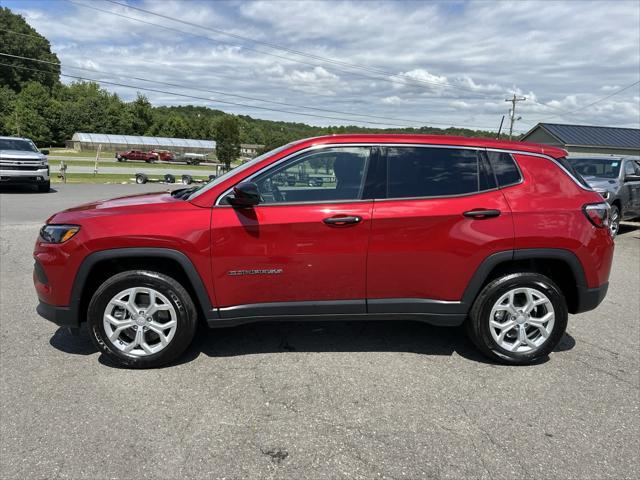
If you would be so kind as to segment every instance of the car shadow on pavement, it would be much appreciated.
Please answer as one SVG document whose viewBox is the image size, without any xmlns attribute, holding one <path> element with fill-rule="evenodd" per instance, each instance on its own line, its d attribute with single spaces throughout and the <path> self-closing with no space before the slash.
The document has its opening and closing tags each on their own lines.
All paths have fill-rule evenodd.
<svg viewBox="0 0 640 480">
<path fill-rule="evenodd" d="M 637 230 L 640 230 L 640 223 L 636 222 L 632 223 L 625 222 L 621 222 L 619 226 L 618 236 L 619 235 L 623 235 L 627 233 L 633 232 Z"/>
<path fill-rule="evenodd" d="M 55 188 L 51 187 L 49 192 L 39 192 L 35 186 L 26 185 L 28 186 L 16 185 L 2 185 L 0 188 L 0 193 L 21 194 L 32 194 L 37 193 L 38 195 L 49 194 L 53 194 L 58 192 Z"/>
<path fill-rule="evenodd" d="M 468 360 L 488 364 L 499 364 L 484 357 L 468 339 L 462 327 L 436 327 L 419 322 L 395 321 L 343 321 L 273 322 L 257 323 L 218 329 L 199 328 L 192 344 L 180 358 L 165 368 L 193 361 L 202 354 L 211 357 L 231 357 L 260 354 L 302 352 L 402 352 L 428 356 L 440 355 L 451 356 L 454 352 Z M 86 329 L 82 329 L 79 335 L 74 336 L 66 328 L 59 328 L 49 341 L 53 347 L 66 353 L 78 355 L 90 355 L 98 352 L 90 340 Z M 566 333 L 554 352 L 570 351 L 577 344 L 572 336 Z M 118 367 L 101 354 L 99 360 L 102 364 L 112 367 Z M 546 358 L 537 363 L 546 363 Z"/>
</svg>

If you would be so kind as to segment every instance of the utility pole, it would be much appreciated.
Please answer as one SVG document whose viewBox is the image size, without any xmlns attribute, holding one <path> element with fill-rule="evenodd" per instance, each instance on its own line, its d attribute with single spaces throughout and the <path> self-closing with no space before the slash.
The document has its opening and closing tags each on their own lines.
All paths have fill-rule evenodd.
<svg viewBox="0 0 640 480">
<path fill-rule="evenodd" d="M 517 97 L 514 92 L 512 99 L 505 99 L 505 102 L 512 102 L 512 107 L 509 112 L 510 116 L 509 141 L 511 140 L 513 131 L 514 122 L 521 119 L 521 117 L 516 118 L 515 116 L 516 104 L 517 102 L 526 100 L 526 97 Z"/>
</svg>

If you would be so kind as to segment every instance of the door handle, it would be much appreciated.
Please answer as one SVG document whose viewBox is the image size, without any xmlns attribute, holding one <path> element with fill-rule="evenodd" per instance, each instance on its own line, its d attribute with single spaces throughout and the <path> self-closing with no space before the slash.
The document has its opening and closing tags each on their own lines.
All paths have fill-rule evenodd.
<svg viewBox="0 0 640 480">
<path fill-rule="evenodd" d="M 492 209 L 478 209 L 476 210 L 472 210 L 463 212 L 463 216 L 468 218 L 483 219 L 491 218 L 499 216 L 502 212 L 500 210 Z"/>
<path fill-rule="evenodd" d="M 324 218 L 323 222 L 328 225 L 335 226 L 344 226 L 356 224 L 360 223 L 362 221 L 362 217 L 356 216 L 336 216 L 332 217 Z"/>
</svg>

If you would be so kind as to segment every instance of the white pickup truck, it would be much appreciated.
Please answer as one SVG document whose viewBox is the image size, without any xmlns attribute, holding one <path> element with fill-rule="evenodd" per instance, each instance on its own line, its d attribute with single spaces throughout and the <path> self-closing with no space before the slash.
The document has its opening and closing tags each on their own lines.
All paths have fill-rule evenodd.
<svg viewBox="0 0 640 480">
<path fill-rule="evenodd" d="M 6 137 L 0 136 L 0 185 L 14 184 L 15 185 L 36 185 L 39 192 L 49 192 L 50 188 L 50 170 L 46 154 L 48 154 L 47 150 L 40 151 L 30 139 L 15 137 Z"/>
</svg>

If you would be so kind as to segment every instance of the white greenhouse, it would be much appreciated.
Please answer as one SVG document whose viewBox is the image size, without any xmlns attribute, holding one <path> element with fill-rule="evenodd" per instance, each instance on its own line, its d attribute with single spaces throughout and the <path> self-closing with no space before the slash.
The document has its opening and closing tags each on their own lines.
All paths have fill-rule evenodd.
<svg viewBox="0 0 640 480">
<path fill-rule="evenodd" d="M 216 142 L 211 140 L 142 136 L 75 132 L 70 141 L 67 141 L 67 147 L 78 151 L 85 150 L 96 150 L 100 144 L 103 150 L 111 151 L 134 150 L 168 150 L 178 153 L 195 153 L 210 154 L 214 152 L 216 147 Z"/>
</svg>

